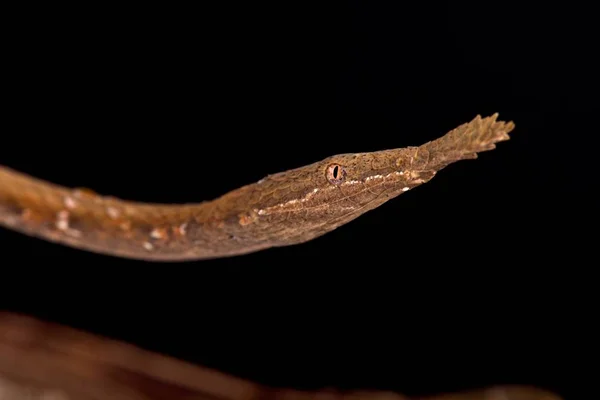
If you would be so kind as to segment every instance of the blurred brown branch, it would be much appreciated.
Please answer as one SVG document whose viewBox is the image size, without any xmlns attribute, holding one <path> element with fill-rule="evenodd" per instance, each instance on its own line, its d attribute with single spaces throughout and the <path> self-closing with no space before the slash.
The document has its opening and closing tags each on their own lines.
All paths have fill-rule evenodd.
<svg viewBox="0 0 600 400">
<path fill-rule="evenodd" d="M 128 344 L 104 338 L 26 316 L 0 312 L 0 400 L 105 400 L 311 400 L 407 400 L 403 395 L 385 392 L 338 392 L 334 391 L 304 392 L 291 389 L 279 389 L 266 387 L 212 370 L 144 350 Z M 467 392 L 443 394 L 437 396 L 411 400 L 562 400 L 556 395 L 533 387 L 511 386 L 498 386 L 482 390 Z"/>
</svg>

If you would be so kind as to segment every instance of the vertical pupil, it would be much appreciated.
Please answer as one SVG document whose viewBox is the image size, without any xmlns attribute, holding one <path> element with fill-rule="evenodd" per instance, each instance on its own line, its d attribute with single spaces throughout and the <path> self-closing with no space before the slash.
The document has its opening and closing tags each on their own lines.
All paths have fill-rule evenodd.
<svg viewBox="0 0 600 400">
<path fill-rule="evenodd" d="M 334 179 L 338 179 L 339 166 L 335 166 L 333 170 L 333 175 Z"/>
</svg>

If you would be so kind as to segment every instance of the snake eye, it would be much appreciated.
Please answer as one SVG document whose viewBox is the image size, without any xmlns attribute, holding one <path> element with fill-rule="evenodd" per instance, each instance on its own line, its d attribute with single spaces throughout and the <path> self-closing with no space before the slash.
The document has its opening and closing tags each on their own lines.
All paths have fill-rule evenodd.
<svg viewBox="0 0 600 400">
<path fill-rule="evenodd" d="M 332 164 L 328 166 L 326 175 L 329 182 L 336 185 L 342 183 L 344 180 L 346 175 L 346 171 L 343 166 L 342 166 L 338 164 Z"/>
</svg>

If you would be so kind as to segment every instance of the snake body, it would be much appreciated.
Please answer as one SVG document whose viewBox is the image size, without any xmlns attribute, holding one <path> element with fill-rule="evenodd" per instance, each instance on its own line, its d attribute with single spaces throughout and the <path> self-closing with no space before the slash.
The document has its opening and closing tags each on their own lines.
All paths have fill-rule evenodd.
<svg viewBox="0 0 600 400">
<path fill-rule="evenodd" d="M 498 113 L 486 118 L 479 116 L 436 139 L 421 145 L 373 152 L 335 155 L 305 166 L 270 175 L 255 183 L 241 187 L 213 200 L 195 204 L 154 204 L 124 200 L 96 194 L 88 190 L 67 188 L 0 166 L 0 225 L 28 235 L 80 249 L 114 256 L 153 261 L 188 261 L 242 255 L 272 247 L 285 246 L 306 242 L 332 231 L 393 198 L 430 180 L 440 170 L 456 161 L 476 158 L 478 153 L 493 149 L 498 142 L 507 140 L 515 124 L 497 120 Z"/>
</svg>

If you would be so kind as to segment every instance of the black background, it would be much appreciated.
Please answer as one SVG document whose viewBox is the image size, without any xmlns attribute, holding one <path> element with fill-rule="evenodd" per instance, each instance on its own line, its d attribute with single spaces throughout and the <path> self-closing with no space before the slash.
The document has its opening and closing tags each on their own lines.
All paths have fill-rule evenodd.
<svg viewBox="0 0 600 400">
<path fill-rule="evenodd" d="M 596 141 L 598 133 L 598 62 L 594 11 L 571 2 L 526 6 L 505 2 L 478 4 L 413 4 L 398 2 L 247 2 L 202 6 L 95 6 L 61 8 L 34 6 L 4 12 L 2 116 L 0 163 L 63 185 L 89 187 L 98 192 L 135 200 L 174 202 L 204 201 L 275 172 L 311 163 L 333 154 L 368 151 L 422 144 L 479 115 L 497 113 L 517 124 L 511 140 L 475 160 L 454 164 L 428 182 L 314 242 L 232 258 L 181 264 L 153 264 L 90 254 L 36 240 L 4 230 L 0 231 L 2 288 L 8 309 L 105 335 L 262 383 L 303 388 L 335 387 L 388 389 L 412 395 L 506 383 L 533 384 L 553 390 L 571 400 L 583 394 L 597 360 L 594 336 L 597 261 Z"/>
</svg>

